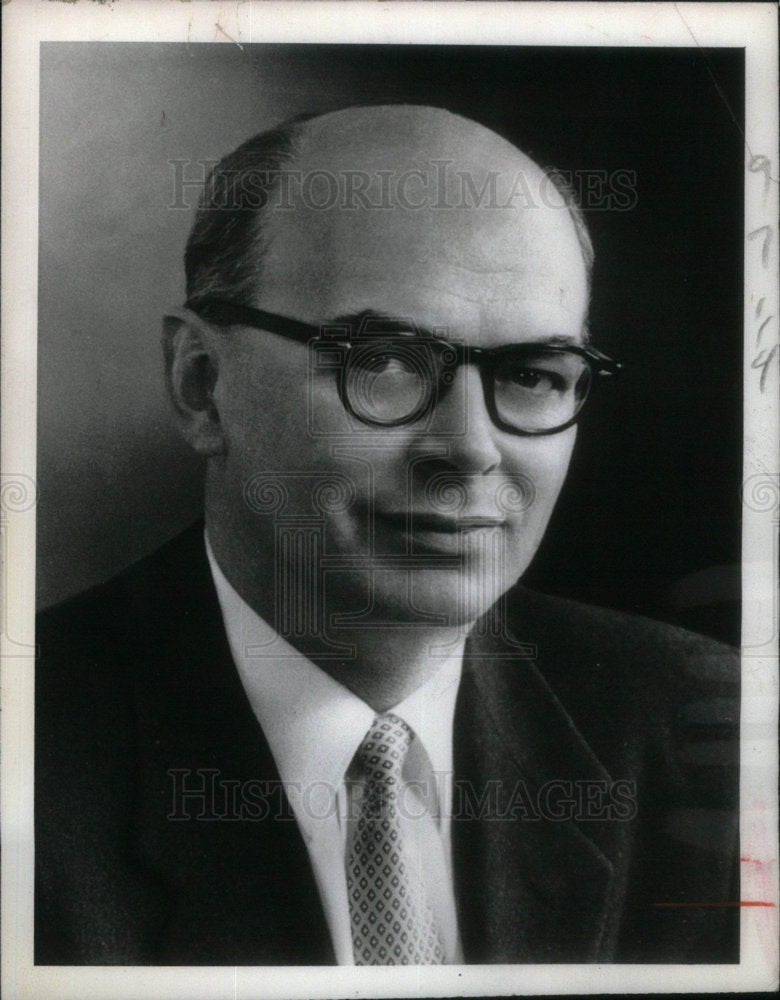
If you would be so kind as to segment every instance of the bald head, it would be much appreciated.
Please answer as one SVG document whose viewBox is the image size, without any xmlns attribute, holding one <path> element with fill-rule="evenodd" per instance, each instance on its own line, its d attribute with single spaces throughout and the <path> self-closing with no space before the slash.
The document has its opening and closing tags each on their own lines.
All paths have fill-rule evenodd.
<svg viewBox="0 0 780 1000">
<path fill-rule="evenodd" d="M 284 286 L 305 287 L 313 301 L 321 302 L 318 315 L 299 316 L 315 322 L 326 318 L 321 311 L 337 270 L 368 290 L 391 271 L 398 281 L 421 277 L 446 261 L 467 299 L 477 296 L 486 270 L 493 274 L 491 293 L 506 296 L 524 276 L 518 261 L 576 245 L 586 284 L 593 252 L 578 209 L 556 179 L 504 139 L 475 122 L 441 109 L 407 104 L 351 108 L 292 122 L 249 140 L 220 163 L 211 175 L 186 253 L 189 300 L 217 297 L 281 308 Z M 541 271 L 553 279 L 554 261 L 541 261 Z"/>
</svg>

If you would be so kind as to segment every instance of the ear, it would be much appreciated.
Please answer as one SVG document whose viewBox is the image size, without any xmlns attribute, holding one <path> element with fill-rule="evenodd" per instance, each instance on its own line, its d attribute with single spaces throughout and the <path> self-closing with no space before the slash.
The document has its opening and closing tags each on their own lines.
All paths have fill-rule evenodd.
<svg viewBox="0 0 780 1000">
<path fill-rule="evenodd" d="M 217 407 L 213 398 L 219 374 L 219 360 L 214 334 L 201 319 L 187 310 L 165 315 L 163 322 L 163 346 L 168 394 L 173 404 L 183 436 L 198 454 L 208 457 L 224 454 L 226 441 Z"/>
</svg>

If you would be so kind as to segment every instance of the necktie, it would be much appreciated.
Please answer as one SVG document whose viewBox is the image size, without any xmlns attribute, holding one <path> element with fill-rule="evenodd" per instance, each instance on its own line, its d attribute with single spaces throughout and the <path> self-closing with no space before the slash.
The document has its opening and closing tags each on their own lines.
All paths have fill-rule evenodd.
<svg viewBox="0 0 780 1000">
<path fill-rule="evenodd" d="M 365 780 L 361 808 L 347 858 L 347 881 L 355 965 L 438 964 L 444 962 L 444 952 L 432 912 L 422 885 L 413 880 L 406 860 L 399 818 L 399 793 L 403 763 L 414 736 L 409 728 L 398 716 L 388 713 L 376 718 L 356 754 L 355 760 Z"/>
</svg>

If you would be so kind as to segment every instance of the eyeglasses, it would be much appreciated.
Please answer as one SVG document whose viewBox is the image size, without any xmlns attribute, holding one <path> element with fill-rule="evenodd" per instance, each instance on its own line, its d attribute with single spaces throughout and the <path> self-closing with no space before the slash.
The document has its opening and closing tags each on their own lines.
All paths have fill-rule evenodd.
<svg viewBox="0 0 780 1000">
<path fill-rule="evenodd" d="M 476 364 L 480 371 L 486 407 L 495 425 L 508 433 L 530 436 L 555 434 L 575 424 L 596 376 L 615 375 L 622 366 L 594 348 L 527 343 L 485 349 L 439 339 L 431 334 L 421 334 L 408 322 L 376 316 L 364 317 L 356 336 L 344 337 L 345 326 L 336 324 L 317 327 L 297 320 L 223 300 L 207 299 L 187 302 L 186 307 L 216 325 L 243 325 L 321 348 L 322 367 L 335 371 L 340 398 L 346 410 L 361 422 L 375 427 L 394 427 L 412 423 L 430 414 L 455 381 L 456 369 L 463 364 Z"/>
</svg>

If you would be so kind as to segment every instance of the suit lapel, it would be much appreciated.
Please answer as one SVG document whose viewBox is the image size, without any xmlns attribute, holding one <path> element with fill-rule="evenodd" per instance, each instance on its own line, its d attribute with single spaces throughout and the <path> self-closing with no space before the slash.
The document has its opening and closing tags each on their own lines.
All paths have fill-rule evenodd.
<svg viewBox="0 0 780 1000">
<path fill-rule="evenodd" d="M 597 959 L 609 907 L 612 867 L 588 824 L 577 823 L 577 809 L 568 804 L 589 784 L 610 779 L 547 684 L 538 667 L 520 646 L 488 636 L 468 641 L 455 721 L 455 782 L 453 842 L 460 927 L 466 962 L 585 962 Z M 609 836 L 608 823 L 595 833 Z"/>
<path fill-rule="evenodd" d="M 159 941 L 160 958 L 187 955 L 193 964 L 326 964 L 334 962 L 331 941 L 305 846 L 283 791 L 276 765 L 240 683 L 224 633 L 220 611 L 203 548 L 202 529 L 160 569 L 154 620 L 138 682 L 139 762 L 137 851 L 144 864 L 153 871 L 170 899 L 169 915 Z M 170 568 L 181 564 L 173 580 Z"/>
</svg>

